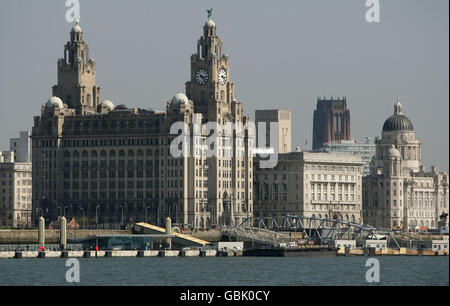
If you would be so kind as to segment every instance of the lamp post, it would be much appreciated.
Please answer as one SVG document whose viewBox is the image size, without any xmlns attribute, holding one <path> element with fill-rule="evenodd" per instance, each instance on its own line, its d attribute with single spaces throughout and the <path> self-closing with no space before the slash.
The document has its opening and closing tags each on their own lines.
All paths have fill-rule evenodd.
<svg viewBox="0 0 450 306">
<path fill-rule="evenodd" d="M 172 218 L 171 211 L 171 207 L 175 206 L 175 219 L 174 217 L 175 222 L 173 223 L 176 223 L 177 215 L 177 204 L 174 202 L 172 202 L 168 204 L 169 214 L 168 214 L 170 218 Z"/>
<path fill-rule="evenodd" d="M 157 202 L 157 215 L 158 221 L 157 219 L 158 228 L 160 225 L 160 204 L 158 200 Z"/>
<path fill-rule="evenodd" d="M 147 209 L 152 207 L 150 206 L 146 206 L 145 209 L 145 222 L 148 223 L 147 214 Z"/>
<path fill-rule="evenodd" d="M 80 207 L 80 210 L 82 210 L 82 215 L 83 225 L 83 229 L 85 229 L 85 223 L 84 212 L 84 208 Z"/>
<path fill-rule="evenodd" d="M 101 205 L 97 205 L 95 210 L 96 212 L 96 229 L 98 229 L 98 215 L 97 210 L 100 206 Z"/>
<path fill-rule="evenodd" d="M 123 226 L 123 206 L 121 205 L 119 205 L 119 208 L 121 208 L 121 226 Z"/>
</svg>

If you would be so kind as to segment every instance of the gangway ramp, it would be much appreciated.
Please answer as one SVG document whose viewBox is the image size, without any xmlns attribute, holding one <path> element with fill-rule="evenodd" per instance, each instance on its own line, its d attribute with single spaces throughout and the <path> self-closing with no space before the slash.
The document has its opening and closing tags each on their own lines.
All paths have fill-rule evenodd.
<svg viewBox="0 0 450 306">
<path fill-rule="evenodd" d="M 174 232 L 170 233 L 176 237 L 172 238 L 172 242 L 178 244 L 185 246 L 204 246 L 210 242 L 193 237 L 189 235 L 182 234 Z M 165 234 L 165 229 L 148 223 L 141 222 L 135 224 L 135 228 L 136 232 L 151 234 Z"/>
</svg>

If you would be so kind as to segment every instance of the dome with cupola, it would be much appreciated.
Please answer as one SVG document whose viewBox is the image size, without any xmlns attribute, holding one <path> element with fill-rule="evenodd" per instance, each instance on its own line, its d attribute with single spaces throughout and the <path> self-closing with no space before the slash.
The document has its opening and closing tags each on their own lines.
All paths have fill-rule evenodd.
<svg viewBox="0 0 450 306">
<path fill-rule="evenodd" d="M 403 115 L 402 109 L 402 105 L 398 99 L 397 102 L 394 107 L 394 114 L 388 118 L 385 122 L 383 126 L 383 132 L 400 131 L 414 131 L 414 128 L 412 123 L 409 118 Z"/>
</svg>

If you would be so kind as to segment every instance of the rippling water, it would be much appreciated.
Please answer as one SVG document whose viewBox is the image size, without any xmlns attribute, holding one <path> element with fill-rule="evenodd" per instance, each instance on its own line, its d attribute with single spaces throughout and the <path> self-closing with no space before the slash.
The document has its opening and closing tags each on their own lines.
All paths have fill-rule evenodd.
<svg viewBox="0 0 450 306">
<path fill-rule="evenodd" d="M 275 286 L 284 285 L 295 286 L 318 285 L 374 285 L 366 282 L 365 277 L 368 268 L 365 264 L 368 257 L 308 258 L 246 257 L 183 257 L 167 258 L 152 257 L 148 258 L 104 258 L 80 259 L 80 285 L 88 286 L 95 285 L 146 285 L 163 286 L 168 285 L 179 286 L 221 285 L 232 286 Z M 376 257 L 380 262 L 380 285 L 413 285 L 449 285 L 449 257 Z M 66 259 L 2 259 L 0 263 L 0 285 L 73 285 L 66 282 Z"/>
</svg>

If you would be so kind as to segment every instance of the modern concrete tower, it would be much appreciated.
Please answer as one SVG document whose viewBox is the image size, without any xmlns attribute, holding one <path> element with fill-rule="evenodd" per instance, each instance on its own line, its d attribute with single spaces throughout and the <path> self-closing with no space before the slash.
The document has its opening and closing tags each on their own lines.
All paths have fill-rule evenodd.
<svg viewBox="0 0 450 306">
<path fill-rule="evenodd" d="M 259 143 L 259 133 L 265 133 L 264 138 L 265 136 L 265 147 L 271 147 L 275 145 L 274 141 L 277 141 L 278 145 L 278 153 L 287 153 L 291 152 L 292 148 L 291 139 L 291 112 L 288 110 L 256 110 L 255 114 L 256 134 L 257 132 L 256 142 L 258 149 L 261 145 Z M 276 134 L 278 139 L 270 139 L 271 131 L 271 123 L 276 123 L 277 129 Z M 265 131 L 260 131 L 258 126 L 260 122 L 265 123 Z"/>
<path fill-rule="evenodd" d="M 342 99 L 333 99 L 332 96 L 330 100 L 318 98 L 316 110 L 314 112 L 313 135 L 313 150 L 318 150 L 325 144 L 332 142 L 339 142 L 343 140 L 351 140 L 350 119 L 350 112 L 347 108 L 346 97 Z"/>
<path fill-rule="evenodd" d="M 72 29 L 70 33 L 70 41 L 64 46 L 64 58 L 59 59 L 57 64 L 58 68 L 58 84 L 53 87 L 53 96 L 59 97 L 69 108 L 75 109 L 77 114 L 86 114 L 96 112 L 100 99 L 100 87 L 96 86 L 96 65 L 95 60 L 90 58 L 89 53 L 89 46 L 83 39 L 83 31 L 77 23 Z"/>
</svg>

